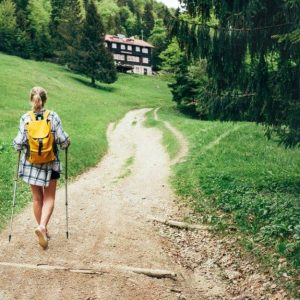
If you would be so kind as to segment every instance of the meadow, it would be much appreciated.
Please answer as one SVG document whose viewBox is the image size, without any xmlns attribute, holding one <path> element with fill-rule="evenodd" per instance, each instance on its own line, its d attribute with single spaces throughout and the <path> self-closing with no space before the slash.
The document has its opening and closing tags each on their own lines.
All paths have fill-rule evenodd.
<svg viewBox="0 0 300 300">
<path fill-rule="evenodd" d="M 171 107 L 159 109 L 158 113 L 159 121 L 154 121 L 154 116 L 150 114 L 147 123 L 160 128 L 166 120 L 179 129 L 187 138 L 190 146 L 189 155 L 184 161 L 174 166 L 172 171 L 171 183 L 176 193 L 194 209 L 200 222 L 211 224 L 221 234 L 235 235 L 246 250 L 257 258 L 264 264 L 277 268 L 277 276 L 287 273 L 295 275 L 289 283 L 291 291 L 295 293 L 300 266 L 300 149 L 287 149 L 279 145 L 275 137 L 270 140 L 266 139 L 264 128 L 258 124 L 243 122 L 230 122 L 208 121 L 191 119 Z M 172 140 L 171 135 L 164 130 L 164 144 L 170 148 L 170 157 L 179 146 Z"/>
<path fill-rule="evenodd" d="M 151 77 L 119 74 L 119 80 L 113 85 L 98 84 L 96 89 L 91 87 L 88 78 L 70 72 L 67 68 L 45 62 L 36 62 L 0 54 L 0 227 L 4 226 L 8 219 L 12 197 L 13 180 L 18 156 L 11 145 L 17 130 L 20 116 L 30 108 L 28 97 L 31 86 L 40 85 L 47 89 L 49 98 L 47 108 L 55 110 L 62 118 L 64 128 L 72 138 L 69 161 L 69 174 L 73 178 L 96 164 L 107 151 L 106 130 L 109 123 L 118 121 L 128 110 L 144 107 L 160 107 L 158 114 L 160 121 L 154 120 L 152 112 L 148 114 L 147 126 L 156 126 L 163 131 L 163 142 L 171 157 L 175 156 L 179 148 L 179 144 L 164 126 L 162 121 L 166 120 L 179 129 L 188 139 L 190 148 L 188 157 L 183 162 L 173 166 L 171 181 L 173 188 L 180 197 L 195 209 L 200 222 L 209 223 L 226 235 L 241 234 L 240 243 L 250 252 L 261 255 L 265 252 L 267 257 L 285 258 L 295 270 L 300 268 L 300 149 L 286 149 L 278 144 L 276 138 L 269 140 L 265 137 L 263 127 L 253 123 L 241 122 L 236 123 L 198 120 L 187 117 L 176 110 L 171 100 L 171 95 L 166 82 L 157 77 Z M 19 181 L 17 199 L 17 211 L 30 201 L 29 187 Z M 288 270 L 283 266 L 278 272 L 283 274 Z"/>
<path fill-rule="evenodd" d="M 34 86 L 42 86 L 47 90 L 48 94 L 47 108 L 56 111 L 61 117 L 65 131 L 70 134 L 72 142 L 69 153 L 69 175 L 73 178 L 98 162 L 107 150 L 106 130 L 109 123 L 118 121 L 128 110 L 144 107 L 172 106 L 171 96 L 166 83 L 155 77 L 120 74 L 117 82 L 111 85 L 103 84 L 98 84 L 96 89 L 91 87 L 88 78 L 72 73 L 66 67 L 44 62 L 38 62 L 30 60 L 25 60 L 17 57 L 0 54 L 0 182 L 0 228 L 4 226 L 10 211 L 13 183 L 17 161 L 17 155 L 12 146 L 12 141 L 17 133 L 19 121 L 22 114 L 30 109 L 29 98 L 29 91 Z M 18 185 L 17 204 L 18 211 L 30 200 L 29 188 L 20 181 Z M 64 159 L 63 152 L 60 158 Z"/>
</svg>

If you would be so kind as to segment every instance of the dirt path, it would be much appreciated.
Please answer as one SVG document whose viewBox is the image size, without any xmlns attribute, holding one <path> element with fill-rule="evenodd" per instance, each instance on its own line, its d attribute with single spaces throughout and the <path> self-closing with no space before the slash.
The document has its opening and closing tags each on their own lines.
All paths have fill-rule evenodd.
<svg viewBox="0 0 300 300">
<path fill-rule="evenodd" d="M 52 236 L 49 248 L 44 252 L 37 245 L 33 231 L 35 227 L 31 205 L 15 219 L 13 235 L 11 243 L 7 242 L 8 230 L 1 231 L 0 262 L 0 299 L 162 299 L 245 299 L 245 292 L 249 296 L 266 294 L 267 286 L 263 286 L 267 278 L 252 271 L 243 272 L 232 266 L 234 259 L 230 257 L 230 264 L 224 240 L 218 241 L 207 231 L 187 231 L 150 221 L 154 218 L 162 219 L 173 218 L 180 220 L 187 212 L 176 205 L 176 199 L 168 184 L 171 163 L 161 144 L 161 133 L 156 129 L 142 127 L 144 116 L 148 109 L 130 111 L 116 126 L 112 125 L 108 128 L 109 151 L 99 164 L 81 176 L 69 186 L 70 207 L 69 240 L 65 238 L 65 223 L 64 190 L 58 190 L 56 207 L 49 229 Z M 172 278 L 156 278 L 141 274 L 145 272 L 157 272 L 157 270 Z M 253 291 L 246 286 L 256 284 Z M 234 287 L 240 282 L 239 291 Z M 225 268 L 229 274 L 224 273 Z"/>
</svg>

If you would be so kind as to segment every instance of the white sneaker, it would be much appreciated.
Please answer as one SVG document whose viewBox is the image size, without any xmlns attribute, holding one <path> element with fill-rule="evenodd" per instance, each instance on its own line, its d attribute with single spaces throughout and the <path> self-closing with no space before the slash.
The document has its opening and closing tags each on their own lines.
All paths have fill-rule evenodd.
<svg viewBox="0 0 300 300">
<path fill-rule="evenodd" d="M 35 234 L 37 235 L 39 244 L 43 249 L 46 249 L 48 246 L 48 241 L 45 231 L 40 227 L 42 226 L 38 226 L 35 230 Z"/>
</svg>

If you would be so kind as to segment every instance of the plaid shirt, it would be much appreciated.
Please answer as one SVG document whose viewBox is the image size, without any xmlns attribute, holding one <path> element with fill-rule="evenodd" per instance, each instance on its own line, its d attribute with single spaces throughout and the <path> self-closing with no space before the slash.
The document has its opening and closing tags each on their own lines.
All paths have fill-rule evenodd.
<svg viewBox="0 0 300 300">
<path fill-rule="evenodd" d="M 56 155 L 56 160 L 48 163 L 40 164 L 33 164 L 28 161 L 27 162 L 28 146 L 27 130 L 25 125 L 31 121 L 31 116 L 27 113 L 25 113 L 20 120 L 19 130 L 17 135 L 13 141 L 13 145 L 16 150 L 25 150 L 22 154 L 19 171 L 19 176 L 22 177 L 25 182 L 33 185 L 44 186 L 48 186 L 50 181 L 51 175 L 53 170 L 60 173 L 62 171 L 61 162 L 60 164 L 58 149 Z M 57 113 L 50 111 L 48 118 L 51 122 L 51 129 L 56 145 L 58 145 L 63 149 L 67 148 L 70 142 L 68 134 L 64 132 L 62 126 L 61 121 Z M 40 113 L 36 113 L 37 116 Z M 45 110 L 41 111 L 44 112 Z"/>
</svg>

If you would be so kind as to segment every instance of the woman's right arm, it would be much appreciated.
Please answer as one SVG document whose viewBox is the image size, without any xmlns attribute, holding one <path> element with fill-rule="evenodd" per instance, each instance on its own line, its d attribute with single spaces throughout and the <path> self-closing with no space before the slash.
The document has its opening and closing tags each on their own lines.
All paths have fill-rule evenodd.
<svg viewBox="0 0 300 300">
<path fill-rule="evenodd" d="M 56 144 L 60 145 L 61 149 L 67 149 L 70 144 L 71 143 L 69 135 L 63 130 L 62 123 L 60 118 L 57 113 L 54 113 L 53 111 L 53 119 L 52 119 L 54 127 L 55 136 L 55 140 Z"/>
<path fill-rule="evenodd" d="M 26 133 L 25 128 L 25 120 L 24 116 L 20 119 L 20 123 L 18 133 L 16 137 L 14 138 L 13 143 L 13 147 L 18 151 L 22 150 L 27 141 Z"/>
</svg>

